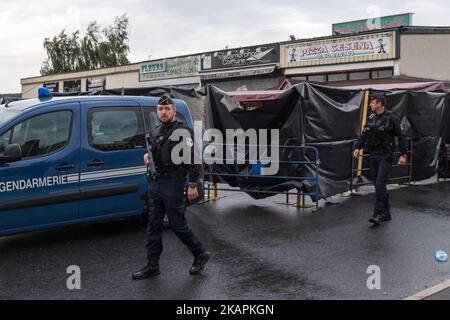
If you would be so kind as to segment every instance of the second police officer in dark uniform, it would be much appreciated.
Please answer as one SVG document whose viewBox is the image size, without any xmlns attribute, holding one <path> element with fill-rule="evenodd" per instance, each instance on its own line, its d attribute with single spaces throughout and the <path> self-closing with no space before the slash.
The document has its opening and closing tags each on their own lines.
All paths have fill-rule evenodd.
<svg viewBox="0 0 450 320">
<path fill-rule="evenodd" d="M 189 201 L 198 198 L 197 180 L 201 172 L 201 165 L 195 165 L 192 155 L 190 164 L 175 165 L 171 159 L 172 150 L 179 142 L 187 143 L 194 154 L 193 143 L 193 134 L 192 130 L 176 119 L 176 107 L 169 95 L 163 95 L 157 105 L 157 115 L 161 125 L 152 130 L 150 137 L 150 146 L 156 169 L 156 176 L 149 182 L 148 203 L 148 219 L 146 247 L 148 264 L 142 269 L 132 275 L 133 280 L 139 280 L 159 275 L 159 260 L 163 249 L 162 238 L 164 217 L 167 213 L 169 225 L 179 239 L 187 246 L 194 256 L 194 261 L 189 273 L 193 275 L 201 273 L 205 266 L 210 256 L 197 237 L 189 227 L 185 217 L 186 206 L 185 191 Z M 172 137 L 173 132 L 178 129 L 188 130 L 191 138 L 174 141 Z M 149 164 L 150 159 L 147 153 L 144 157 L 144 163 Z M 186 177 L 188 177 L 188 188 L 186 188 Z"/>
<path fill-rule="evenodd" d="M 385 96 L 381 93 L 373 93 L 370 106 L 373 112 L 370 116 L 361 136 L 357 142 L 354 154 L 356 158 L 360 157 L 362 149 L 371 156 L 369 157 L 372 180 L 376 190 L 374 211 L 372 217 L 368 220 L 376 226 L 382 221 L 391 221 L 391 217 L 389 197 L 387 190 L 387 184 L 392 170 L 393 160 L 393 153 L 395 146 L 395 137 L 398 137 L 398 144 L 401 155 L 398 162 L 399 165 L 406 165 L 407 141 L 406 137 L 400 126 L 400 120 L 397 115 L 385 109 Z"/>
</svg>

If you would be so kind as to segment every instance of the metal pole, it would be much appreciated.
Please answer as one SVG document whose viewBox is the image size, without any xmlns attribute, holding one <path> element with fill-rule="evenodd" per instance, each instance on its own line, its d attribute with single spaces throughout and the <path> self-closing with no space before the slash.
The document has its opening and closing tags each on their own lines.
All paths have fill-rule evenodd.
<svg viewBox="0 0 450 320">
<path fill-rule="evenodd" d="M 409 145 L 410 145 L 409 162 L 409 185 L 411 185 L 412 181 L 412 172 L 413 156 L 413 143 L 411 138 Z"/>
<path fill-rule="evenodd" d="M 354 184 L 355 170 L 355 159 L 352 153 L 351 158 L 351 173 L 350 190 L 350 191 L 352 195 L 354 190 L 353 186 Z M 356 141 L 352 146 L 352 152 L 356 144 Z"/>
<path fill-rule="evenodd" d="M 210 183 L 206 184 L 208 185 L 207 190 L 208 197 L 208 201 L 212 200 L 211 199 L 211 187 Z"/>
<path fill-rule="evenodd" d="M 365 90 L 364 103 L 362 112 L 361 127 L 361 134 L 362 134 L 367 121 L 367 117 L 369 104 L 369 90 Z M 358 160 L 358 170 L 357 174 L 358 178 L 362 175 L 362 170 L 363 160 L 364 150 L 362 150 Z"/>
<path fill-rule="evenodd" d="M 315 179 L 315 204 L 317 211 L 319 208 L 319 173 L 320 157 L 318 149 L 317 148 L 313 151 L 315 151 L 316 158 L 315 165 L 315 170 L 316 174 Z"/>
<path fill-rule="evenodd" d="M 212 187 L 212 201 L 213 201 L 217 200 L 217 186 L 216 182 L 213 182 Z"/>
</svg>

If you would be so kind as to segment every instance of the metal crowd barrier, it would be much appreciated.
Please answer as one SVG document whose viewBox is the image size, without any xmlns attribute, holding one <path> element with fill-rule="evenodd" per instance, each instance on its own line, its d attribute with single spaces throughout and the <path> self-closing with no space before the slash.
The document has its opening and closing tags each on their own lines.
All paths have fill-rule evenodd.
<svg viewBox="0 0 450 320">
<path fill-rule="evenodd" d="M 320 161 L 319 152 L 316 147 L 303 145 L 304 146 L 280 145 L 282 146 L 272 145 L 242 145 L 240 146 L 251 147 L 278 147 L 279 150 L 286 149 L 311 150 L 314 155 L 314 159 L 309 161 L 277 161 L 273 163 L 288 164 L 295 164 L 312 165 L 314 169 L 315 174 L 309 177 L 303 176 L 280 176 L 272 175 L 250 174 L 234 174 L 214 172 L 214 165 L 205 165 L 205 192 L 208 198 L 204 201 L 213 201 L 218 199 L 218 191 L 232 191 L 267 194 L 285 194 L 286 196 L 287 202 L 289 202 L 289 195 L 296 195 L 297 197 L 296 207 L 299 208 L 304 207 L 305 200 L 305 196 L 310 196 L 315 198 L 314 204 L 317 210 L 320 207 L 318 202 L 320 197 L 319 186 L 319 169 Z M 298 189 L 296 193 L 292 193 L 288 191 L 267 191 L 255 189 L 240 189 L 218 188 L 216 179 L 222 177 L 253 178 L 262 179 L 278 179 L 282 181 L 288 181 L 292 180 L 299 181 L 315 181 L 314 192 L 304 192 Z M 236 159 L 227 159 L 207 158 L 203 160 L 219 160 L 228 165 L 238 164 Z M 203 150 L 209 146 L 220 147 L 228 146 L 231 147 L 239 147 L 239 145 L 231 144 L 223 144 L 211 143 L 204 146 Z M 245 164 L 249 164 L 248 160 Z"/>
<path fill-rule="evenodd" d="M 360 178 L 364 172 L 370 172 L 370 168 L 366 167 L 363 167 L 363 159 L 371 156 L 363 152 L 359 157 L 357 162 L 353 154 L 353 152 L 355 149 L 357 141 L 353 143 L 351 159 L 352 157 L 352 168 L 350 184 L 350 190 L 353 195 L 355 189 L 362 186 L 369 185 L 373 183 L 372 181 L 368 182 L 363 182 Z M 388 184 L 399 183 L 395 181 L 407 180 L 407 184 L 411 186 L 412 180 L 412 149 L 413 145 L 411 139 L 408 139 L 407 161 L 406 165 L 402 166 L 397 164 L 393 164 L 393 168 L 403 167 L 407 167 L 408 172 L 407 176 L 396 177 L 388 179 Z M 393 155 L 399 155 L 401 152 L 393 152 Z M 355 178 L 358 178 L 358 182 L 355 182 Z M 369 173 L 369 180 L 371 179 L 371 175 Z"/>
<path fill-rule="evenodd" d="M 445 183 L 449 178 L 447 177 L 450 176 L 450 165 L 449 167 L 450 159 L 450 144 L 444 144 L 442 147 L 442 154 L 439 159 L 441 168 L 441 170 L 438 174 L 438 180 L 443 179 Z M 439 177 L 442 176 L 444 177 Z"/>
</svg>

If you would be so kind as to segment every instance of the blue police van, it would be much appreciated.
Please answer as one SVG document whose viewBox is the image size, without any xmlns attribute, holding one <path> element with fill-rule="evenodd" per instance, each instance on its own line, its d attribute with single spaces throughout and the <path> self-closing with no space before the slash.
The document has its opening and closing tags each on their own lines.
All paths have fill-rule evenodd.
<svg viewBox="0 0 450 320">
<path fill-rule="evenodd" d="M 70 224 L 113 219 L 142 214 L 144 203 L 142 196 L 147 190 L 146 168 L 143 162 L 143 156 L 146 151 L 144 131 L 155 127 L 159 122 L 156 115 L 156 106 L 159 98 L 135 96 L 98 96 L 50 97 L 18 101 L 0 106 L 0 236 Z M 177 109 L 177 118 L 192 128 L 193 122 L 191 112 L 184 101 L 174 99 Z"/>
</svg>

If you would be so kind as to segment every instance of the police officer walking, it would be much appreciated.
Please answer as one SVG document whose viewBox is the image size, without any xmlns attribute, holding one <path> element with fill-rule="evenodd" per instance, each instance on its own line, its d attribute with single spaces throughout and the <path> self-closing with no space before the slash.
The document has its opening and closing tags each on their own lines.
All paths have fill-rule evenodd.
<svg viewBox="0 0 450 320">
<path fill-rule="evenodd" d="M 193 150 L 192 130 L 176 119 L 176 107 L 170 96 L 164 94 L 158 102 L 157 111 L 157 116 L 161 124 L 150 133 L 150 146 L 152 157 L 145 153 L 144 161 L 148 166 L 152 158 L 155 162 L 156 174 L 149 183 L 148 199 L 148 223 L 146 235 L 147 265 L 132 275 L 132 279 L 140 280 L 159 275 L 159 259 L 163 249 L 162 237 L 164 216 L 167 214 L 169 225 L 179 239 L 187 246 L 194 256 L 194 261 L 188 273 L 195 275 L 201 273 L 210 257 L 210 253 L 205 250 L 202 244 L 187 224 L 185 216 L 186 207 L 185 190 L 189 201 L 199 197 L 197 186 L 198 178 L 201 172 L 201 165 L 195 165 L 191 156 L 191 163 L 187 164 L 175 165 L 171 157 L 173 147 L 180 143 L 186 143 Z M 174 141 L 172 137 L 173 132 L 178 129 L 188 130 L 191 138 Z"/>
<path fill-rule="evenodd" d="M 380 93 L 374 93 L 372 97 L 370 105 L 373 112 L 370 116 L 361 136 L 358 140 L 354 152 L 354 158 L 360 158 L 363 148 L 369 155 L 370 165 L 372 180 L 376 190 L 374 211 L 372 216 L 369 220 L 374 226 L 378 226 L 381 221 L 389 221 L 392 219 L 390 209 L 389 196 L 387 192 L 387 184 L 392 170 L 393 160 L 393 153 L 395 145 L 395 137 L 398 137 L 398 144 L 401 155 L 398 162 L 399 165 L 406 165 L 407 140 L 405 135 L 401 128 L 399 116 L 385 109 L 385 95 Z"/>
</svg>

